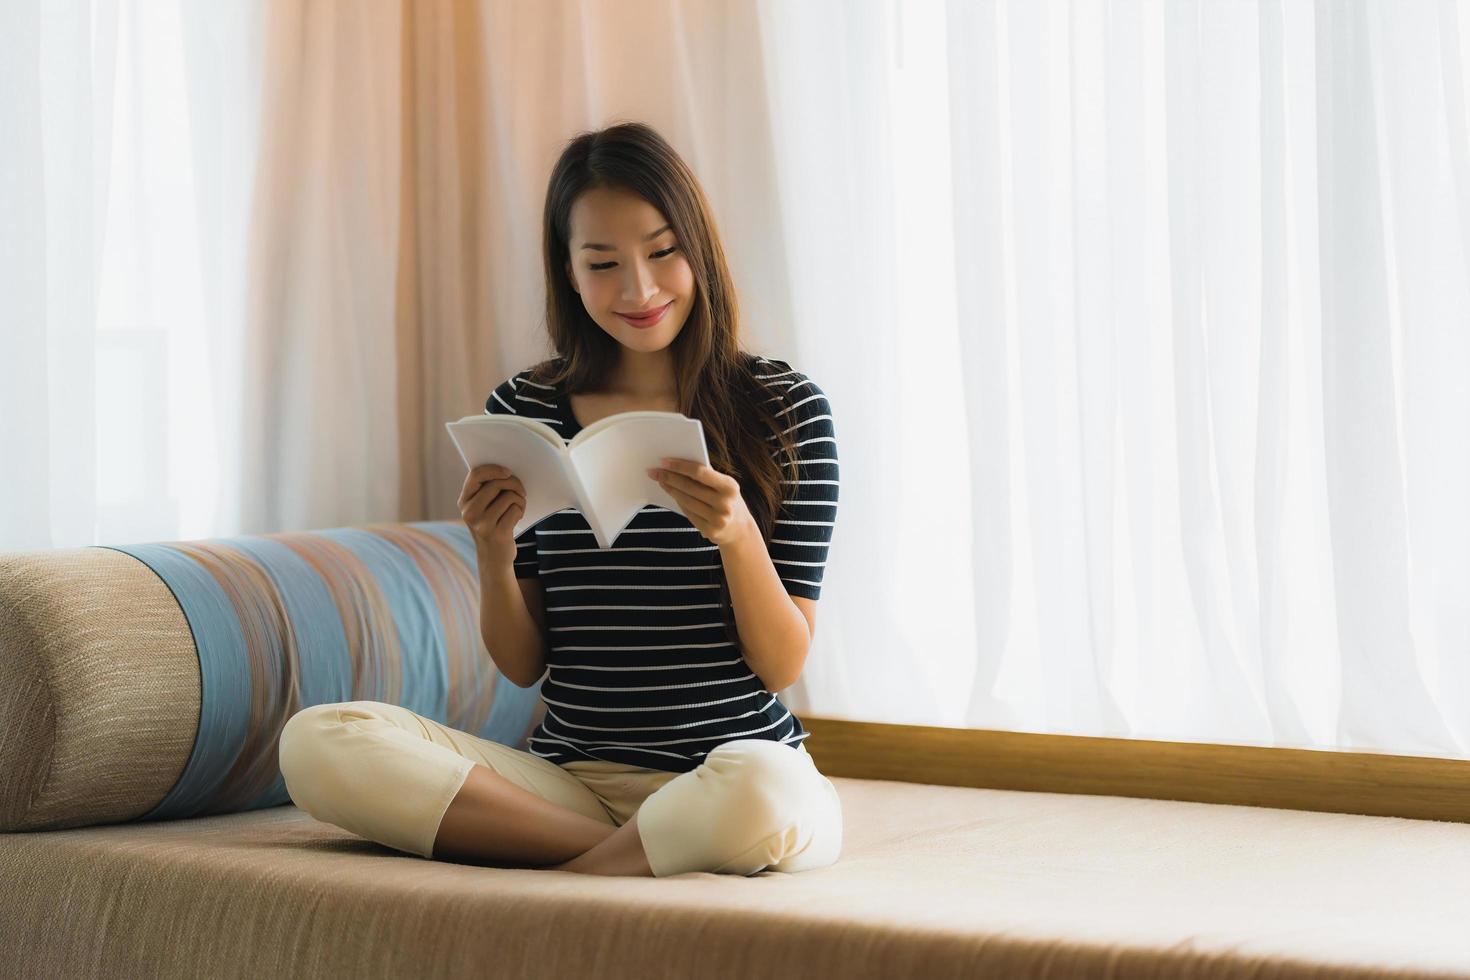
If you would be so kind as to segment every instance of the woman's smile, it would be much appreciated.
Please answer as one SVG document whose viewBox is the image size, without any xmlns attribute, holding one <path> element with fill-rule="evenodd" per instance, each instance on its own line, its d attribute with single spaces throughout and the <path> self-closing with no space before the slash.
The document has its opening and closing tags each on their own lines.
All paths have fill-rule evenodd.
<svg viewBox="0 0 1470 980">
<path fill-rule="evenodd" d="M 658 324 L 672 305 L 673 300 L 661 306 L 656 308 L 641 316 L 614 311 L 619 316 L 635 327 L 645 328 Z"/>
</svg>

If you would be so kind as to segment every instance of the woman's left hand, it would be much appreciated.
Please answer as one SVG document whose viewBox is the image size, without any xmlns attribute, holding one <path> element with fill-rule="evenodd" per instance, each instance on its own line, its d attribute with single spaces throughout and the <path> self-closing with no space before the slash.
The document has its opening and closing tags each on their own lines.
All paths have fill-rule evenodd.
<svg viewBox="0 0 1470 980">
<path fill-rule="evenodd" d="M 685 515 L 707 540 L 721 546 L 738 541 L 756 526 L 753 516 L 748 509 L 736 479 L 697 461 L 675 458 L 660 459 L 663 469 L 650 469 L 646 471 L 679 505 Z"/>
</svg>

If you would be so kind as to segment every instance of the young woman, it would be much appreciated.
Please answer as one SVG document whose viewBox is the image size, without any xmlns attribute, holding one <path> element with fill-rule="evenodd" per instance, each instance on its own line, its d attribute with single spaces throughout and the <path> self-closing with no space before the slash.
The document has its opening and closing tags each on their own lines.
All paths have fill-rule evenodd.
<svg viewBox="0 0 1470 980">
<path fill-rule="evenodd" d="M 524 752 L 445 727 L 400 707 L 373 702 L 315 706 L 293 716 L 282 735 L 282 764 L 293 799 L 312 814 L 411 853 L 478 863 L 505 862 L 579 872 L 664 876 L 686 872 L 798 871 L 832 864 L 841 851 L 842 817 L 838 794 L 801 744 L 809 734 L 775 694 L 796 681 L 808 652 L 839 492 L 834 424 L 824 392 L 791 364 L 742 351 L 735 292 L 705 196 L 685 163 L 651 127 L 630 122 L 579 136 L 568 144 L 551 173 L 543 220 L 548 328 L 556 355 L 501 382 L 486 401 L 486 412 L 523 414 L 550 424 L 567 442 L 584 427 L 612 413 L 643 409 L 679 412 L 702 421 L 711 465 L 675 458 L 649 473 L 680 508 L 645 507 L 605 551 L 576 509 L 561 510 L 514 538 L 525 504 L 524 486 L 505 466 L 477 466 L 468 474 L 457 504 L 477 547 L 484 643 L 503 675 L 524 688 L 541 681 L 546 713 Z M 372 803 L 351 782 L 344 770 L 376 784 Z"/>
</svg>

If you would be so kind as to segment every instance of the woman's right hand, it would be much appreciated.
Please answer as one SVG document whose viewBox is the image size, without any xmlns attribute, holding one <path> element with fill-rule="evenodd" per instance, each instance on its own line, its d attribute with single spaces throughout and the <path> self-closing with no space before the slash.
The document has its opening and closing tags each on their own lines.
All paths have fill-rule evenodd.
<svg viewBox="0 0 1470 980">
<path fill-rule="evenodd" d="M 526 502 L 525 489 L 519 480 L 505 467 L 494 464 L 482 464 L 469 470 L 458 501 L 459 510 L 474 539 L 478 554 L 497 565 L 510 569 L 517 553 L 514 526 L 525 512 Z"/>
</svg>

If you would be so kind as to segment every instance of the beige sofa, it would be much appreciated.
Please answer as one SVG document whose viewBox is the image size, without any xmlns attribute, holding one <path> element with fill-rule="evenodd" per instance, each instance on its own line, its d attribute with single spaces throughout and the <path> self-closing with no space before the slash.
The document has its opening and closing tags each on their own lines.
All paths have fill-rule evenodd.
<svg viewBox="0 0 1470 980">
<path fill-rule="evenodd" d="M 202 541 L 0 555 L 0 977 L 948 977 L 1470 977 L 1470 824 L 1109 796 L 1007 791 L 845 777 L 825 769 L 820 724 L 807 746 L 841 793 L 846 820 L 843 857 L 833 866 L 806 873 L 625 878 L 451 864 L 400 853 L 314 820 L 286 799 L 273 758 L 280 725 L 305 704 L 365 697 L 401 703 L 519 748 L 544 711 L 536 692 L 501 683 L 478 638 L 475 565 L 462 525 L 428 522 Z"/>
</svg>

